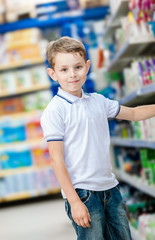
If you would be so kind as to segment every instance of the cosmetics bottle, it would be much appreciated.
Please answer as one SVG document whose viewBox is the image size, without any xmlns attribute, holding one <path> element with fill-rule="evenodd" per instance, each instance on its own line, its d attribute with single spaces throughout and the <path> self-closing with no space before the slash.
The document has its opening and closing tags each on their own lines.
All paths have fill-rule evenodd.
<svg viewBox="0 0 155 240">
<path fill-rule="evenodd" d="M 140 85 L 143 86 L 145 85 L 145 80 L 143 74 L 143 66 L 141 62 L 139 60 L 138 64 L 139 76 Z"/>
<path fill-rule="evenodd" d="M 155 84 L 155 59 L 152 59 L 151 63 L 152 67 L 152 80 Z"/>
<path fill-rule="evenodd" d="M 152 82 L 152 77 L 151 70 L 151 66 L 148 60 L 145 60 L 145 70 L 146 80 L 145 85 L 153 83 Z"/>
</svg>

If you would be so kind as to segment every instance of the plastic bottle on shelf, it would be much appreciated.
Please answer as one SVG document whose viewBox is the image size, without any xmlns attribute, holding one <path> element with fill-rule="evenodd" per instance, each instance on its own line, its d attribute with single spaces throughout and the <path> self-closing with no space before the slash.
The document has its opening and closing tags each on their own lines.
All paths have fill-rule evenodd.
<svg viewBox="0 0 155 240">
<path fill-rule="evenodd" d="M 152 68 L 152 79 L 155 84 L 155 58 L 154 59 L 153 58 L 151 62 Z"/>
<path fill-rule="evenodd" d="M 152 82 L 152 77 L 151 70 L 151 66 L 148 60 L 145 60 L 145 71 L 146 69 L 145 73 L 146 77 L 146 81 L 145 84 L 148 85 L 146 84 L 151 84 Z"/>
<path fill-rule="evenodd" d="M 141 62 L 139 60 L 138 64 L 139 74 L 139 79 L 141 86 L 145 85 L 145 80 L 143 74 L 143 66 Z"/>
</svg>

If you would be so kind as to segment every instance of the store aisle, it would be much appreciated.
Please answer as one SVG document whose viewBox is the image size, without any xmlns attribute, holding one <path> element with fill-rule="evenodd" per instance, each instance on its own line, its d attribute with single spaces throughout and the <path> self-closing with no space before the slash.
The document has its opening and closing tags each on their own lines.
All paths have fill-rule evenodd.
<svg viewBox="0 0 155 240">
<path fill-rule="evenodd" d="M 47 201 L 35 202 L 28 204 L 13 206 L 6 208 L 0 208 L 0 239 L 3 240 L 75 240 L 76 238 L 74 231 L 68 218 L 65 212 L 64 205 L 64 200 L 60 199 L 52 199 Z"/>
</svg>

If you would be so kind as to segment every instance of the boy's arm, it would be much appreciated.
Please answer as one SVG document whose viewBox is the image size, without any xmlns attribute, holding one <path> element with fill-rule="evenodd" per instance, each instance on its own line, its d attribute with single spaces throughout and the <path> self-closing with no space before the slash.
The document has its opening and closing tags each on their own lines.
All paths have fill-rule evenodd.
<svg viewBox="0 0 155 240">
<path fill-rule="evenodd" d="M 123 106 L 120 107 L 120 111 L 116 117 L 116 119 L 125 120 L 135 121 L 139 121 L 147 119 L 155 116 L 155 104 L 151 105 L 148 105 L 140 106 L 132 108 Z"/>
<path fill-rule="evenodd" d="M 91 221 L 89 212 L 88 211 L 87 207 L 83 204 L 75 190 L 73 186 L 67 169 L 65 165 L 64 158 L 64 154 L 63 141 L 50 141 L 52 142 L 48 142 L 48 146 L 50 155 L 51 163 L 53 169 L 60 184 L 60 185 L 64 192 L 71 206 L 72 217 L 77 224 L 84 227 L 90 227 L 89 221 Z"/>
</svg>

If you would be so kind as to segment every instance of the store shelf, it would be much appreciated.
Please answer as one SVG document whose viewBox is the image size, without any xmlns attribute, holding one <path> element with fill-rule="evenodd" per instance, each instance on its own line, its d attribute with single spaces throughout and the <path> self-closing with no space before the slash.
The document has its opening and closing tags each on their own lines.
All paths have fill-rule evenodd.
<svg viewBox="0 0 155 240">
<path fill-rule="evenodd" d="M 120 51 L 117 52 L 113 59 L 112 59 L 110 64 L 107 69 L 109 71 L 122 71 L 124 67 L 126 67 L 133 59 L 133 57 L 145 56 L 149 56 L 155 54 L 155 39 L 151 33 L 150 35 L 138 36 L 130 38 L 120 50 Z"/>
<path fill-rule="evenodd" d="M 14 169 L 12 169 L 0 170 L 0 178 L 3 178 L 9 175 L 16 175 L 18 174 L 31 172 L 38 171 L 42 169 L 51 169 L 51 166 L 50 166 L 44 165 L 46 166 L 38 166 L 22 167 Z"/>
<path fill-rule="evenodd" d="M 47 144 L 46 140 L 45 139 L 40 137 L 41 138 L 32 139 L 28 139 L 24 141 L 15 142 L 9 143 L 0 144 L 0 150 L 4 150 L 5 148 L 5 150 L 16 147 L 16 146 L 21 147 L 31 146 L 31 147 L 43 144 Z"/>
<path fill-rule="evenodd" d="M 114 33 L 116 27 L 120 26 L 120 17 L 125 16 L 126 16 L 129 10 L 129 0 L 121 0 L 119 4 L 116 11 L 115 12 L 110 18 L 109 20 L 106 28 L 103 35 L 104 36 L 104 40 L 112 36 Z"/>
<path fill-rule="evenodd" d="M 155 149 L 155 140 L 142 140 L 134 139 L 130 139 L 115 137 L 111 137 L 111 141 L 112 145 L 121 146 L 128 147 L 132 147 L 147 148 Z"/>
<path fill-rule="evenodd" d="M 56 188 L 54 189 L 55 188 L 47 190 L 40 192 L 39 193 L 36 189 L 35 193 L 34 191 L 32 192 L 24 192 L 12 194 L 2 198 L 0 198 L 0 203 L 5 202 L 7 202 L 19 200 L 27 199 L 31 198 L 36 197 L 47 195 L 60 193 L 61 189 L 60 191 L 60 188 Z"/>
<path fill-rule="evenodd" d="M 91 20 L 103 19 L 108 13 L 109 9 L 109 7 L 108 6 L 103 6 L 105 7 L 92 8 L 84 10 L 76 10 L 72 11 L 62 12 L 60 14 L 56 14 L 54 15 L 50 18 L 42 20 L 40 18 L 40 20 L 36 18 L 32 19 L 27 19 L 14 22 L 10 23 L 1 24 L 0 27 L 0 33 L 6 33 L 6 32 L 18 30 L 28 28 L 36 27 L 40 28 L 51 27 L 55 27 L 60 26 L 66 23 L 67 22 L 71 22 L 78 19 Z"/>
<path fill-rule="evenodd" d="M 30 88 L 21 88 L 19 89 L 15 92 L 11 92 L 3 91 L 3 93 L 0 93 L 0 98 L 3 98 L 13 96 L 19 95 L 27 93 L 30 93 L 42 90 L 46 90 L 50 88 L 50 84 L 45 84 L 47 85 L 38 85 L 37 87 L 37 85 Z"/>
<path fill-rule="evenodd" d="M 130 223 L 130 227 L 132 238 L 132 240 L 146 240 L 139 234 L 138 230 L 136 230 Z"/>
<path fill-rule="evenodd" d="M 16 119 L 21 119 L 29 117 L 33 117 L 33 116 L 35 117 L 37 115 L 41 117 L 42 111 L 43 110 L 40 110 L 36 109 L 38 110 L 34 110 L 27 112 L 22 112 L 9 114 L 5 115 L 1 115 L 0 118 L 0 122 L 3 121 L 5 121 L 7 119 L 15 120 Z"/>
<path fill-rule="evenodd" d="M 155 184 L 154 186 L 150 185 L 148 185 L 148 183 L 143 180 L 142 179 L 132 175 L 130 175 L 120 170 L 114 169 L 114 172 L 117 178 L 121 180 L 126 182 L 127 183 L 147 194 L 153 197 L 155 197 Z"/>
<path fill-rule="evenodd" d="M 0 71 L 5 71 L 10 69 L 11 71 L 11 69 L 24 67 L 38 64 L 42 64 L 45 63 L 45 58 L 43 57 L 37 57 L 39 58 L 27 59 L 22 61 L 21 59 L 21 61 L 9 64 L 1 64 L 0 69 Z M 1 25 L 0 27 L 1 29 Z"/>
<path fill-rule="evenodd" d="M 155 98 L 155 83 L 148 85 L 139 89 L 138 89 L 130 94 L 119 101 L 119 102 L 121 105 L 130 106 L 136 106 L 134 105 L 144 104 L 153 103 Z"/>
</svg>

